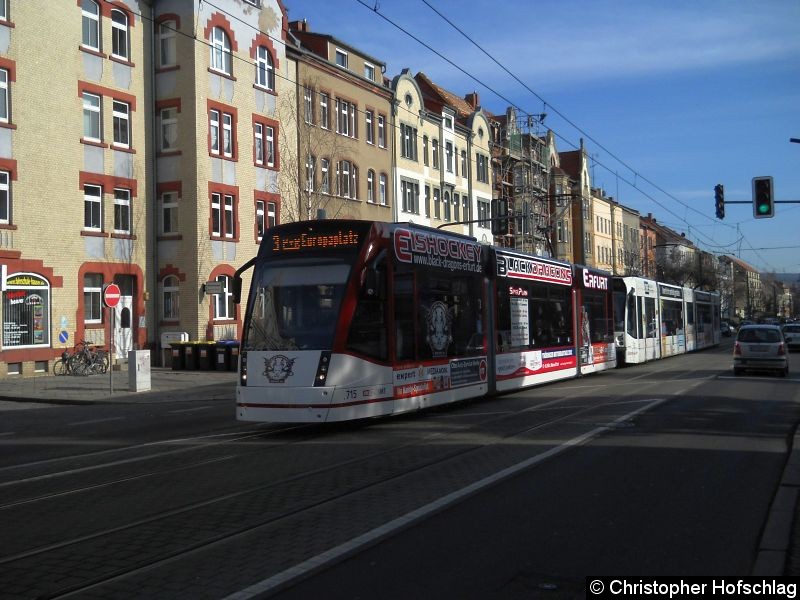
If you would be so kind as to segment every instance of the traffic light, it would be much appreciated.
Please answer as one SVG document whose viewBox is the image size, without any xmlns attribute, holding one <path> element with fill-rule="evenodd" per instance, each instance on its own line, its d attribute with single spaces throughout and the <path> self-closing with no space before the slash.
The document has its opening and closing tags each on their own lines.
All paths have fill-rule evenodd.
<svg viewBox="0 0 800 600">
<path fill-rule="evenodd" d="M 508 233 L 508 200 L 504 198 L 499 199 L 492 199 L 491 204 L 491 228 L 492 234 L 496 236 L 507 235 Z"/>
<path fill-rule="evenodd" d="M 724 219 L 725 214 L 724 195 L 724 188 L 722 184 L 718 184 L 714 187 L 715 195 L 715 199 L 716 217 L 720 219 Z"/>
<path fill-rule="evenodd" d="M 753 213 L 755 218 L 772 218 L 774 215 L 773 178 L 769 176 L 765 177 L 757 177 L 753 178 Z"/>
</svg>

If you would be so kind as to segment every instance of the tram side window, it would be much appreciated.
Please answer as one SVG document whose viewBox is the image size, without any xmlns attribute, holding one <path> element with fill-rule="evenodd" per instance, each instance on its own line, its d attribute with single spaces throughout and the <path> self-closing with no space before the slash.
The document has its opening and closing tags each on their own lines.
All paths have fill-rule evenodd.
<svg viewBox="0 0 800 600">
<path fill-rule="evenodd" d="M 682 302 L 670 301 L 662 301 L 662 335 L 672 336 L 677 335 L 679 331 L 683 333 L 683 319 Z"/>
<path fill-rule="evenodd" d="M 633 295 L 629 295 L 627 298 L 627 316 L 626 331 L 633 338 L 642 339 L 641 321 L 638 317 L 641 311 L 641 298 L 638 299 L 639 310 L 637 310 L 637 298 Z"/>
<path fill-rule="evenodd" d="M 686 320 L 688 326 L 693 326 L 695 323 L 695 306 L 694 302 L 688 302 L 686 305 Z"/>
<path fill-rule="evenodd" d="M 386 276 L 385 261 L 381 261 L 373 267 L 368 267 L 363 273 L 359 298 L 351 323 L 347 343 L 347 349 L 363 355 L 386 361 L 388 354 L 386 307 Z"/>
<path fill-rule="evenodd" d="M 544 348 L 572 343 L 572 315 L 570 297 L 570 288 L 565 288 L 534 284 L 515 284 L 512 286 L 500 285 L 498 291 L 498 329 L 500 336 L 498 343 L 498 352 L 526 350 L 532 348 Z"/>
<path fill-rule="evenodd" d="M 610 341 L 613 337 L 613 320 L 608 310 L 607 294 L 601 293 L 586 291 L 584 298 L 584 308 L 586 309 L 588 320 L 590 327 L 590 338 L 592 343 L 597 343 Z"/>
<path fill-rule="evenodd" d="M 644 298 L 644 313 L 647 326 L 646 333 L 646 337 L 651 338 L 656 338 L 660 336 L 660 331 L 656 319 L 656 303 L 655 298 Z"/>
<path fill-rule="evenodd" d="M 483 334 L 480 278 L 468 275 L 422 271 L 418 273 L 417 286 L 419 291 L 418 314 L 421 334 L 417 342 L 417 350 L 419 358 L 430 359 L 474 354 L 474 349 L 470 344 L 475 341 L 477 334 Z"/>
<path fill-rule="evenodd" d="M 414 360 L 415 339 L 414 310 L 413 283 L 413 274 L 396 274 L 394 280 L 394 302 L 395 308 L 394 312 L 395 332 L 395 352 L 396 360 Z"/>
</svg>

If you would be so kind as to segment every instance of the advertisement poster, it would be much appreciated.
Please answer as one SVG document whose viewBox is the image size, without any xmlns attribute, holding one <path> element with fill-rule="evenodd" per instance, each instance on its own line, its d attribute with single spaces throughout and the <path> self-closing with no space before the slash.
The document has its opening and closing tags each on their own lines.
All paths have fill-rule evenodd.
<svg viewBox="0 0 800 600">
<path fill-rule="evenodd" d="M 509 297 L 510 305 L 510 325 L 511 329 L 510 334 L 510 343 L 512 347 L 524 347 L 528 345 L 529 341 L 529 304 L 527 298 L 517 297 Z"/>
</svg>

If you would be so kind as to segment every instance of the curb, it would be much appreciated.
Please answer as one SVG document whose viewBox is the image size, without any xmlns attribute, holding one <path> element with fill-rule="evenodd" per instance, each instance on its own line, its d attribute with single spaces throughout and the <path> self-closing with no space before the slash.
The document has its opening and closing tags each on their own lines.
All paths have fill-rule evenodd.
<svg viewBox="0 0 800 600">
<path fill-rule="evenodd" d="M 753 569 L 751 574 L 755 576 L 783 576 L 787 569 L 794 519 L 800 507 L 797 502 L 800 498 L 800 428 L 797 428 L 792 439 L 792 445 L 776 495 L 773 499 L 759 545 Z"/>
</svg>

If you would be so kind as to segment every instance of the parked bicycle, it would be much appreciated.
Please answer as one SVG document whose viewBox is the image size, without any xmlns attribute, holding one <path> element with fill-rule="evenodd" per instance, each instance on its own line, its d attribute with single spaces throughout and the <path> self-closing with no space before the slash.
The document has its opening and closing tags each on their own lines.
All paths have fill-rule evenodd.
<svg viewBox="0 0 800 600">
<path fill-rule="evenodd" d="M 102 374 L 107 372 L 110 362 L 108 352 L 102 349 L 91 346 L 83 339 L 76 347 L 74 352 L 64 351 L 61 358 L 54 364 L 54 371 L 55 375 L 78 375 L 85 376 L 95 374 Z"/>
</svg>

